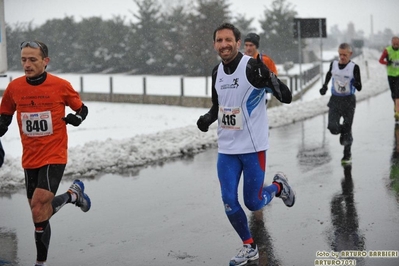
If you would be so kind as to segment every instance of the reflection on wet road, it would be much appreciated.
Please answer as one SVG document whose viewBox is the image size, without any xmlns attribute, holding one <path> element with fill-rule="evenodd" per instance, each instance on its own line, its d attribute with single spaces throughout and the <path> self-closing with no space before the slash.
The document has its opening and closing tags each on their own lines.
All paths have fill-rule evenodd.
<svg viewBox="0 0 399 266">
<path fill-rule="evenodd" d="M 8 231 L 8 230 L 1 227 L 0 228 L 0 265 L 17 265 L 17 244 L 16 233 L 12 231 Z"/>
<path fill-rule="evenodd" d="M 264 217 L 263 210 L 258 210 L 260 211 L 253 212 L 250 217 L 249 224 L 255 242 L 258 243 L 259 256 L 259 260 L 257 261 L 257 265 L 281 265 L 281 263 L 276 256 L 274 251 L 273 240 L 271 236 L 268 231 L 267 227 L 265 223 L 266 217 Z"/>
<path fill-rule="evenodd" d="M 399 200 L 399 124 L 396 124 L 395 126 L 394 139 L 394 143 L 392 155 L 391 159 L 390 176 L 391 183 L 390 185 L 397 195 Z"/>
<path fill-rule="evenodd" d="M 277 170 L 285 172 L 297 193 L 296 205 L 288 209 L 280 200 L 276 200 L 262 210 L 253 213 L 247 212 L 253 236 L 259 246 L 260 258 L 253 265 L 271 266 L 314 265 L 316 261 L 327 261 L 346 251 L 399 251 L 399 204 L 398 200 L 399 160 L 399 129 L 394 123 L 391 98 L 388 92 L 357 104 L 353 128 L 352 165 L 343 168 L 340 162 L 343 150 L 338 137 L 330 134 L 326 127 L 326 114 L 285 127 L 270 129 L 271 147 L 267 154 L 267 168 L 266 183 L 270 183 Z M 51 219 L 52 239 L 50 250 L 49 265 L 69 266 L 72 258 L 74 265 L 125 265 L 134 266 L 226 265 L 242 244 L 226 218 L 220 194 L 220 188 L 216 175 L 216 150 L 212 149 L 190 158 L 115 175 L 109 174 L 85 180 L 87 193 L 92 197 L 92 210 L 84 214 L 72 206 L 66 206 Z M 0 196 L 0 266 L 10 261 L 17 265 L 31 265 L 35 256 L 33 228 L 24 192 Z M 363 256 L 336 257 L 353 261 L 362 266 L 399 266 L 399 258 L 379 258 Z M 69 182 L 62 182 L 59 192 L 69 188 Z"/>
<path fill-rule="evenodd" d="M 326 164 L 331 161 L 331 155 L 326 142 L 327 127 L 326 122 L 327 118 L 324 114 L 323 119 L 323 132 L 321 142 L 310 142 L 305 139 L 306 135 L 304 123 L 300 123 L 301 125 L 301 144 L 298 150 L 297 158 L 302 171 L 305 172 L 319 166 Z"/>
<path fill-rule="evenodd" d="M 341 181 L 342 191 L 338 192 L 331 200 L 331 217 L 333 229 L 329 238 L 331 242 L 331 250 L 338 252 L 345 251 L 363 251 L 365 248 L 365 238 L 363 233 L 359 231 L 359 227 L 358 216 L 354 199 L 354 185 L 352 177 L 352 165 L 344 165 L 344 176 Z M 363 265 L 360 259 L 357 263 L 357 265 Z"/>
</svg>

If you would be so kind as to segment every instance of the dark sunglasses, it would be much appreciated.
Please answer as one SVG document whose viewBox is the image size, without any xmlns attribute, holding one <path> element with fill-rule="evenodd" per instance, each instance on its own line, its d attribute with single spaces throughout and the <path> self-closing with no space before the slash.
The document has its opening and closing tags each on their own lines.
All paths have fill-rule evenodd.
<svg viewBox="0 0 399 266">
<path fill-rule="evenodd" d="M 39 48 L 40 48 L 41 52 L 42 52 L 44 57 L 48 57 L 47 51 L 45 51 L 45 50 L 41 44 L 35 41 L 25 41 L 20 44 L 20 46 L 21 50 L 26 47 Z"/>
</svg>

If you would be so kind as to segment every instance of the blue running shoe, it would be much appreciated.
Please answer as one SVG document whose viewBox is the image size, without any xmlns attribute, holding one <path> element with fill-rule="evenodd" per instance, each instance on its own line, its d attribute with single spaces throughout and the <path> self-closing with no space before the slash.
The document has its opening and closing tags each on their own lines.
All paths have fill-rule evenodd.
<svg viewBox="0 0 399 266">
<path fill-rule="evenodd" d="M 245 265 L 249 262 L 247 261 L 252 261 L 258 259 L 259 257 L 258 248 L 256 245 L 256 249 L 252 248 L 250 244 L 244 244 L 242 248 L 239 251 L 237 255 L 230 260 L 229 265 L 230 266 L 238 266 Z"/>
<path fill-rule="evenodd" d="M 77 179 L 73 183 L 70 187 L 68 191 L 70 193 L 75 193 L 77 196 L 77 198 L 75 202 L 75 205 L 81 208 L 82 211 L 85 212 L 89 211 L 91 207 L 91 201 L 88 195 L 84 193 L 84 186 L 83 182 Z"/>
</svg>

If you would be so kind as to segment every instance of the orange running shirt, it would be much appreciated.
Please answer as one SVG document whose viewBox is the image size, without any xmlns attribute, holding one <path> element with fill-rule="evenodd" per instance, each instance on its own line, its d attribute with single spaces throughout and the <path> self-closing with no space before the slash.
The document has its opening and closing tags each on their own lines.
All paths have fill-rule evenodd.
<svg viewBox="0 0 399 266">
<path fill-rule="evenodd" d="M 78 93 L 72 87 L 68 81 L 47 73 L 47 78 L 42 84 L 34 86 L 27 83 L 25 75 L 10 82 L 4 93 L 1 104 L 0 111 L 1 114 L 12 115 L 17 111 L 17 118 L 23 150 L 22 161 L 22 168 L 27 169 L 38 168 L 48 164 L 67 164 L 67 149 L 68 141 L 66 123 L 62 119 L 65 115 L 65 107 L 68 106 L 75 111 L 79 110 L 83 104 Z"/>
<path fill-rule="evenodd" d="M 261 54 L 262 58 L 261 58 L 263 62 L 268 68 L 271 71 L 276 75 L 278 75 L 277 67 L 276 66 L 274 62 L 271 58 L 264 54 Z M 252 57 L 256 59 L 258 57 L 259 53 L 257 53 Z"/>
<path fill-rule="evenodd" d="M 264 63 L 269 69 L 270 70 L 276 75 L 278 75 L 277 67 L 276 66 L 274 62 L 271 58 L 267 56 L 262 54 L 262 60 Z"/>
</svg>

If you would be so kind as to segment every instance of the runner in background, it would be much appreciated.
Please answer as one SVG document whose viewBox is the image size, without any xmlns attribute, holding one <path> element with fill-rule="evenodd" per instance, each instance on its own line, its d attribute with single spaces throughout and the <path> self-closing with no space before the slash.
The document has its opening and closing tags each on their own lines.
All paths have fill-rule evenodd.
<svg viewBox="0 0 399 266">
<path fill-rule="evenodd" d="M 362 87 L 360 69 L 358 65 L 351 61 L 352 51 L 352 47 L 346 43 L 341 43 L 338 48 L 339 60 L 335 60 L 331 62 L 330 67 L 325 78 L 324 84 L 320 90 L 320 95 L 325 95 L 328 89 L 328 83 L 332 78 L 331 91 L 331 96 L 328 105 L 329 109 L 328 116 L 328 128 L 333 135 L 340 135 L 340 144 L 344 146 L 344 155 L 340 162 L 343 164 L 347 164 L 351 163 L 352 156 L 351 153 L 351 147 L 353 142 L 352 129 L 353 120 L 356 106 L 356 98 L 355 94 L 356 90 L 361 91 Z M 343 121 L 341 125 L 341 117 Z"/>
<path fill-rule="evenodd" d="M 391 45 L 385 48 L 379 60 L 380 63 L 386 65 L 389 85 L 391 92 L 391 96 L 394 102 L 394 109 L 395 113 L 394 116 L 396 121 L 399 121 L 399 37 L 394 36 L 391 41 Z"/>
<path fill-rule="evenodd" d="M 258 50 L 259 46 L 260 38 L 258 34 L 254 33 L 248 33 L 244 40 L 244 54 L 252 57 L 256 59 L 259 55 L 264 64 L 266 65 L 268 69 L 274 73 L 277 77 L 278 73 L 277 68 L 274 62 L 270 57 L 265 54 L 260 54 Z M 270 94 L 266 94 L 266 102 L 270 100 L 271 99 L 271 95 Z"/>
<path fill-rule="evenodd" d="M 270 57 L 265 54 L 261 54 L 258 50 L 259 46 L 260 38 L 256 33 L 248 33 L 244 40 L 244 54 L 252 57 L 256 59 L 259 55 L 260 55 L 262 62 L 266 65 L 268 69 L 274 73 L 277 77 L 278 73 L 277 68 L 274 62 Z"/>
</svg>

